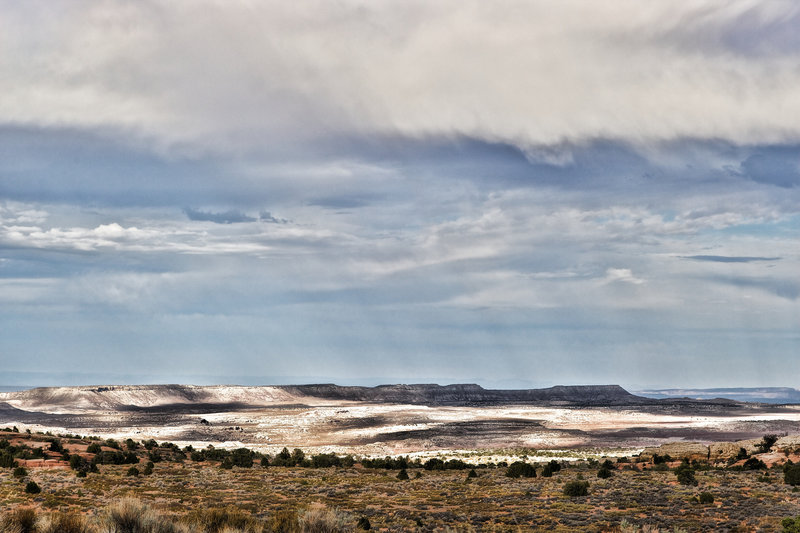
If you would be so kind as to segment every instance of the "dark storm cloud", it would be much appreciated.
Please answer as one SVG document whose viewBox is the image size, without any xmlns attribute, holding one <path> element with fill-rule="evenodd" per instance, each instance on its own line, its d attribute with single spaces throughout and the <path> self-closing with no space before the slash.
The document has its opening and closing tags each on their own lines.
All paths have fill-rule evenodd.
<svg viewBox="0 0 800 533">
<path fill-rule="evenodd" d="M 758 257 L 736 256 L 699 255 L 695 255 L 691 256 L 684 256 L 683 258 L 692 260 L 713 262 L 728 263 L 743 263 L 769 261 L 777 261 L 781 259 L 780 257 Z"/>
<path fill-rule="evenodd" d="M 145 143 L 125 132 L 101 129 L 43 128 L 4 126 L 0 129 L 0 174 L 2 181 L 0 192 L 6 199 L 88 205 L 131 206 L 151 206 L 180 205 L 188 201 L 200 203 L 205 200 L 209 188 L 213 188 L 221 171 L 220 162 L 211 158 L 160 154 Z M 231 188 L 227 195 L 245 197 Z"/>
<path fill-rule="evenodd" d="M 230 210 L 223 212 L 210 212 L 202 211 L 190 208 L 184 208 L 184 212 L 190 220 L 197 221 L 207 221 L 222 224 L 227 224 L 253 222 L 257 219 L 235 210 Z"/>
<path fill-rule="evenodd" d="M 470 182 L 484 190 L 542 186 L 566 189 L 601 189 L 620 198 L 638 192 L 685 195 L 687 186 L 718 186 L 743 177 L 758 183 L 791 187 L 800 183 L 798 147 L 788 146 L 746 148 L 718 142 L 689 140 L 664 143 L 649 153 L 629 143 L 607 139 L 530 148 L 526 152 L 514 145 L 462 136 L 436 136 L 419 139 L 408 137 L 348 137 L 344 140 L 321 140 L 281 155 L 253 153 L 234 156 L 164 153 L 121 131 L 7 126 L 0 128 L 0 194 L 10 200 L 117 206 L 169 206 L 229 204 L 242 210 L 286 201 L 333 209 L 360 208 L 420 192 L 428 184 L 448 182 Z M 348 184 L 333 178 L 313 182 L 287 175 L 280 165 L 299 164 L 299 175 L 343 159 L 395 172 L 391 183 L 373 180 L 370 168 L 359 169 Z M 662 155 L 687 162 L 682 166 L 669 166 L 658 159 Z M 689 157 L 699 150 L 703 157 Z"/>
<path fill-rule="evenodd" d="M 758 278 L 731 276 L 726 277 L 710 276 L 707 280 L 719 283 L 726 284 L 740 288 L 751 288 L 775 295 L 786 300 L 795 301 L 800 297 L 800 283 L 794 280 L 786 279 Z"/>
<path fill-rule="evenodd" d="M 756 182 L 787 188 L 800 186 L 800 146 L 777 146 L 773 147 L 762 147 L 758 149 L 741 163 L 740 171 L 743 176 Z"/>
<path fill-rule="evenodd" d="M 261 211 L 259 215 L 259 221 L 268 223 L 283 224 L 287 224 L 289 221 L 285 219 L 275 217 L 268 211 Z"/>
<path fill-rule="evenodd" d="M 375 199 L 367 196 L 339 195 L 341 196 L 329 196 L 315 199 L 308 202 L 308 205 L 332 209 L 348 209 L 364 207 L 370 204 Z"/>
</svg>

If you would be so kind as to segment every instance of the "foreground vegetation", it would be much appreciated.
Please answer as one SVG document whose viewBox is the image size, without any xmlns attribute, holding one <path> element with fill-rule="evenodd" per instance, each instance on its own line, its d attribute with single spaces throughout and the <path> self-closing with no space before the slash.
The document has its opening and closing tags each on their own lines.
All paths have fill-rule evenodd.
<svg viewBox="0 0 800 533">
<path fill-rule="evenodd" d="M 0 520 L 0 533 L 139 532 L 143 533 L 352 531 L 375 529 L 394 531 L 521 531 L 538 530 L 571 531 L 796 531 L 800 526 L 800 493 L 800 467 L 786 459 L 770 468 L 755 456 L 717 467 L 701 462 L 675 461 L 668 457 L 593 461 L 474 465 L 458 460 L 411 461 L 406 458 L 364 459 L 323 454 L 307 457 L 303 450 L 285 450 L 272 457 L 247 450 L 181 449 L 171 443 L 102 441 L 98 439 L 21 433 L 11 430 L 0 434 L 0 504 L 5 512 Z"/>
</svg>

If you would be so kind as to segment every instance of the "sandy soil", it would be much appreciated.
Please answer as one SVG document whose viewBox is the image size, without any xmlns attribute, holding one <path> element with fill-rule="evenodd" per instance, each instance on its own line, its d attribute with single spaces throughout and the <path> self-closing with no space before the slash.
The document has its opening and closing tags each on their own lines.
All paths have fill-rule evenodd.
<svg viewBox="0 0 800 533">
<path fill-rule="evenodd" d="M 237 447 L 244 445 L 273 454 L 284 446 L 298 447 L 317 452 L 353 453 L 363 455 L 426 454 L 448 451 L 491 450 L 529 448 L 541 450 L 631 449 L 677 440 L 706 442 L 755 438 L 767 433 L 800 433 L 800 406 L 738 406 L 734 408 L 588 408 L 539 407 L 535 406 L 459 407 L 364 403 L 344 401 L 315 401 L 313 405 L 292 403 L 297 399 L 274 394 L 264 402 L 272 405 L 255 407 L 236 404 L 147 403 L 139 408 L 122 410 L 82 403 L 76 407 L 63 404 L 26 405 L 24 400 L 6 399 L 11 410 L 0 411 L 0 423 L 34 430 L 118 438 L 169 440 L 182 445 Z"/>
</svg>

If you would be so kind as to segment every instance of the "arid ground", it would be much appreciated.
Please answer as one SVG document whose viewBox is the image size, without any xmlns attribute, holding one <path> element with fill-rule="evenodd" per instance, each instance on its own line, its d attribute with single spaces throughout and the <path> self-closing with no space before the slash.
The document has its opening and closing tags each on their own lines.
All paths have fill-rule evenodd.
<svg viewBox="0 0 800 533">
<path fill-rule="evenodd" d="M 0 433 L 0 454 L 15 453 L 17 468 L 0 468 L 0 503 L 8 517 L 20 509 L 32 509 L 41 516 L 80 514 L 90 523 L 101 523 L 108 507 L 125 498 L 134 498 L 176 523 L 215 519 L 239 524 L 228 532 L 357 531 L 367 520 L 372 529 L 388 531 L 613 531 L 632 533 L 646 526 L 648 531 L 781 531 L 782 520 L 800 515 L 800 492 L 785 480 L 784 466 L 800 459 L 797 450 L 777 449 L 736 461 L 683 463 L 676 458 L 641 457 L 558 461 L 559 469 L 545 473 L 553 464 L 520 454 L 514 459 L 532 464 L 536 477 L 510 477 L 507 464 L 467 464 L 409 460 L 402 463 L 343 462 L 337 466 L 323 466 L 310 454 L 296 466 L 282 466 L 276 456 L 244 454 L 254 460 L 236 467 L 229 461 L 237 452 L 206 451 L 200 454 L 164 442 L 112 441 L 21 432 L 10 429 Z M 328 529 L 297 529 L 298 518 L 316 508 L 334 513 L 339 526 Z M 570 482 L 587 481 L 586 495 L 570 495 L 564 492 Z M 678 473 L 683 467 L 692 469 L 692 480 L 682 482 Z M 771 468 L 758 464 L 759 457 L 777 456 Z M 212 532 L 221 530 L 194 524 L 187 531 Z M 32 482 L 39 492 L 27 492 Z M 600 477 L 605 462 L 608 476 Z"/>
<path fill-rule="evenodd" d="M 584 406 L 578 401 L 542 401 L 512 405 L 447 398 L 450 402 L 406 403 L 342 399 L 310 395 L 291 387 L 202 387 L 144 386 L 136 387 L 53 388 L 0 394 L 0 422 L 40 431 L 124 438 L 168 440 L 182 445 L 237 447 L 242 445 L 272 454 L 285 446 L 320 452 L 350 453 L 374 456 L 435 453 L 450 450 L 468 451 L 514 449 L 558 450 L 619 449 L 623 453 L 671 441 L 730 441 L 756 438 L 769 433 L 781 435 L 800 433 L 800 407 L 730 402 L 654 401 L 631 396 L 622 402 L 611 396 Z"/>
</svg>

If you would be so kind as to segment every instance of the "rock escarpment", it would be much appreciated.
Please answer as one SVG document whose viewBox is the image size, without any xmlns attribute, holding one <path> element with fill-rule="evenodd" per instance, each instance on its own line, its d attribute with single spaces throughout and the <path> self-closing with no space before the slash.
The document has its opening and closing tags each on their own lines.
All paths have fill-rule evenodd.
<svg viewBox="0 0 800 533">
<path fill-rule="evenodd" d="M 744 449 L 747 455 L 753 455 L 761 453 L 757 446 L 762 442 L 762 439 L 748 439 L 730 442 L 715 442 L 708 445 L 697 442 L 672 442 L 652 447 L 647 447 L 638 455 L 642 458 L 650 459 L 656 454 L 662 456 L 668 455 L 675 460 L 709 460 L 713 462 L 727 461 L 736 458 L 739 454 L 741 449 Z M 779 438 L 771 448 L 772 452 L 792 454 L 800 452 L 800 435 L 792 435 Z"/>
<path fill-rule="evenodd" d="M 538 389 L 500 390 L 487 389 L 475 384 L 458 384 L 441 386 L 436 384 L 384 385 L 373 387 L 339 386 L 331 384 L 289 386 L 281 388 L 298 395 L 340 400 L 389 403 L 475 406 L 486 405 L 535 404 L 558 406 L 614 406 L 655 405 L 658 401 L 633 395 L 618 385 L 560 386 Z"/>
</svg>

